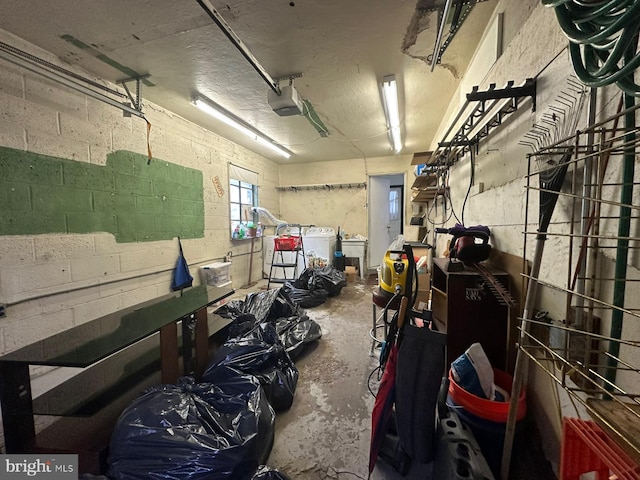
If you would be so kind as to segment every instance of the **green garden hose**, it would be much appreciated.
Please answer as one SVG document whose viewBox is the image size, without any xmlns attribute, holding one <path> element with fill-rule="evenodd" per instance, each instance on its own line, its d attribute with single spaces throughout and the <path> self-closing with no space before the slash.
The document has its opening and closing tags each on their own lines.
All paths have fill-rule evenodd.
<svg viewBox="0 0 640 480">
<path fill-rule="evenodd" d="M 599 87 L 616 83 L 621 90 L 630 95 L 640 96 L 640 86 L 634 80 L 634 72 L 640 65 L 640 53 L 636 53 L 637 39 L 640 29 L 640 0 L 542 0 L 543 5 L 554 8 L 559 23 L 564 33 L 569 39 L 569 51 L 574 70 L 578 78 L 588 87 Z"/>
</svg>

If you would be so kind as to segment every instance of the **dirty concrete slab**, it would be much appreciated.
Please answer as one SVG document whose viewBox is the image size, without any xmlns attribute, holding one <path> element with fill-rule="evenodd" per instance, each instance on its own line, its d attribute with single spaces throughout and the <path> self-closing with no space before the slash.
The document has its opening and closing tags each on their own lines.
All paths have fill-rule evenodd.
<svg viewBox="0 0 640 480">
<path fill-rule="evenodd" d="M 290 410 L 278 414 L 276 421 L 276 439 L 268 464 L 295 479 L 304 480 L 367 478 L 371 424 L 371 415 L 374 399 L 367 386 L 368 379 L 379 360 L 370 356 L 371 342 L 369 334 L 372 324 L 371 286 L 358 282 L 348 284 L 338 296 L 329 299 L 325 304 L 307 310 L 307 314 L 321 325 L 324 337 L 313 346 L 296 362 L 300 375 L 294 402 Z M 371 479 L 426 479 L 429 465 L 414 465 L 405 478 L 379 459 Z M 371 386 L 377 391 L 376 375 Z"/>
</svg>

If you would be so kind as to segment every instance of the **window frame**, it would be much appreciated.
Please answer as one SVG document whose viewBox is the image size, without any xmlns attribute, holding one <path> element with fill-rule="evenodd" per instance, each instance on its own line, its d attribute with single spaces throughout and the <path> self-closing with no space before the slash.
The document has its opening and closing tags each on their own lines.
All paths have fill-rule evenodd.
<svg viewBox="0 0 640 480">
<path fill-rule="evenodd" d="M 251 222 L 257 227 L 258 218 L 258 214 L 251 208 L 259 206 L 259 187 L 257 184 L 257 173 L 245 169 L 236 165 L 229 164 L 229 234 L 231 239 L 236 240 L 247 238 L 246 231 L 246 223 Z M 233 233 L 236 227 L 243 223 L 245 226 L 245 233 L 242 238 L 234 237 Z"/>
</svg>

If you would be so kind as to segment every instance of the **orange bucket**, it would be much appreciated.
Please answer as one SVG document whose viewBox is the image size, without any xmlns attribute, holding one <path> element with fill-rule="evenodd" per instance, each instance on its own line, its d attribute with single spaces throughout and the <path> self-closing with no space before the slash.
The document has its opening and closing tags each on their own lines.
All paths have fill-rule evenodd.
<svg viewBox="0 0 640 480">
<path fill-rule="evenodd" d="M 483 419 L 499 423 L 506 423 L 507 421 L 510 402 L 506 402 L 494 401 L 482 398 L 468 392 L 458 385 L 453 378 L 450 369 L 449 374 L 450 383 L 448 393 L 452 400 L 459 406 L 469 413 Z M 494 383 L 507 392 L 511 392 L 513 377 L 507 373 L 493 368 L 494 374 Z M 518 422 L 526 416 L 526 394 L 523 388 L 518 402 L 517 414 L 516 418 Z"/>
</svg>

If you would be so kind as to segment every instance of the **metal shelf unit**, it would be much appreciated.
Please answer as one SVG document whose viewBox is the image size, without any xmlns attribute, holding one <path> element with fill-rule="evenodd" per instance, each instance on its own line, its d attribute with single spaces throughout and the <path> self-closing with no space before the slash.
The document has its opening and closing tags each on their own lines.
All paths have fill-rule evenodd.
<svg viewBox="0 0 640 480">
<path fill-rule="evenodd" d="M 539 176 L 558 168 L 560 158 L 569 154 L 568 169 L 563 187 L 558 194 L 556 210 L 563 218 L 552 222 L 546 235 L 553 248 L 567 252 L 567 265 L 547 265 L 536 277 L 528 276 L 528 280 L 537 283 L 539 293 L 543 290 L 566 300 L 565 321 L 555 323 L 542 315 L 524 314 L 520 351 L 567 392 L 572 400 L 582 404 L 591 417 L 635 462 L 640 463 L 640 297 L 638 288 L 640 280 L 640 197 L 637 193 L 638 182 L 634 180 L 634 167 L 639 165 L 640 130 L 618 127 L 623 116 L 637 117 L 640 113 L 640 105 L 636 105 L 529 155 L 525 225 L 530 226 L 536 223 L 538 212 L 538 193 L 546 191 L 539 186 Z M 524 247 L 540 234 L 536 229 L 524 231 Z"/>
</svg>

